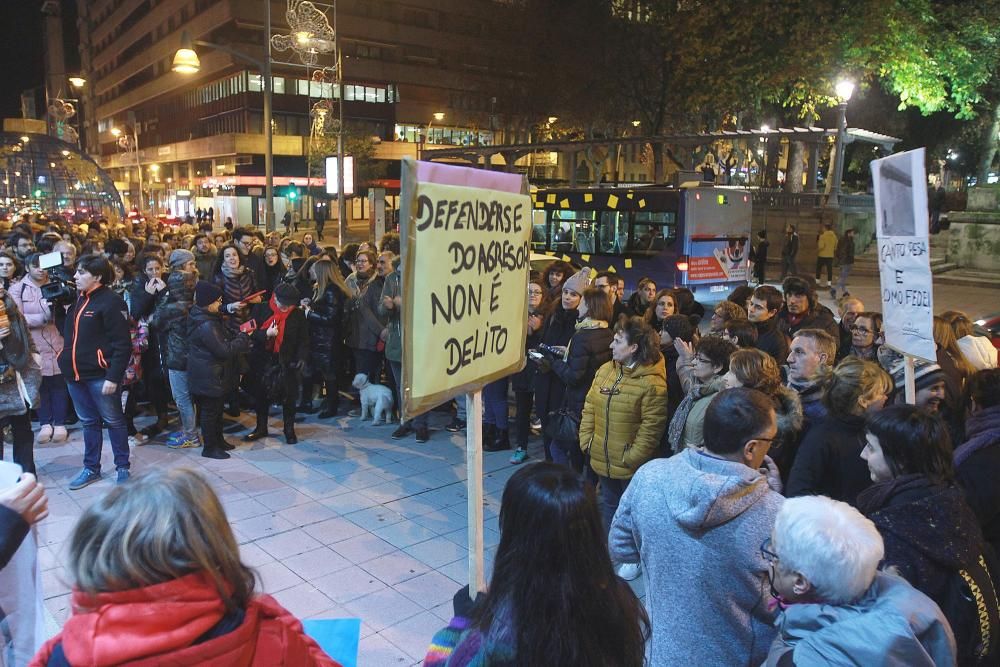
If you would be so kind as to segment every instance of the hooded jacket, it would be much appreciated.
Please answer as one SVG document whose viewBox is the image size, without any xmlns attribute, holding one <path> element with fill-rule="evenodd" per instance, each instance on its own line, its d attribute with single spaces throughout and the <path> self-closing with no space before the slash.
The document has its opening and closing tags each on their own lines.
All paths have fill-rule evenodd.
<svg viewBox="0 0 1000 667">
<path fill-rule="evenodd" d="M 614 479 L 631 479 L 638 469 L 657 454 L 661 437 L 666 426 L 667 404 L 666 370 L 662 356 L 655 364 L 625 366 L 612 360 L 600 367 L 587 394 L 583 408 L 579 435 L 581 449 L 590 455 L 590 466 L 598 475 Z"/>
<path fill-rule="evenodd" d="M 953 630 L 962 664 L 976 664 L 972 657 L 986 636 L 985 645 L 992 647 L 991 660 L 982 664 L 994 664 L 998 653 L 995 639 L 1000 630 L 997 624 L 997 591 L 993 588 L 999 574 L 993 554 L 988 554 L 976 518 L 955 486 L 936 482 L 922 475 L 905 475 L 871 487 L 858 496 L 858 507 L 875 524 L 883 538 L 885 547 L 884 567 L 894 566 L 900 575 L 939 605 Z M 980 598 L 957 606 L 949 599 L 958 583 L 959 571 L 965 571 L 964 581 L 972 580 L 980 590 Z M 977 612 L 978 601 L 988 613 L 981 619 Z"/>
<path fill-rule="evenodd" d="M 81 292 L 66 314 L 64 334 L 64 346 L 58 357 L 59 368 L 68 381 L 105 380 L 118 384 L 122 382 L 132 351 L 129 323 L 128 309 L 123 299 L 107 287 L 99 286 L 89 292 Z"/>
<path fill-rule="evenodd" d="M 549 412 L 558 410 L 561 405 L 565 391 L 565 384 L 552 372 L 539 369 L 536 374 L 534 380 L 536 414 L 543 420 L 547 420 Z M 540 342 L 553 346 L 567 346 L 574 333 L 577 316 L 577 309 L 568 310 L 564 309 L 561 304 L 557 304 L 546 320 L 541 333 Z"/>
<path fill-rule="evenodd" d="M 240 333 L 234 337 L 230 335 L 219 313 L 211 313 L 197 306 L 193 306 L 190 311 L 190 321 L 189 326 L 190 338 L 188 366 L 188 382 L 192 393 L 198 396 L 222 397 L 235 388 L 238 375 L 236 368 L 236 359 L 238 354 L 247 352 L 250 348 L 250 341 L 246 334 Z"/>
<path fill-rule="evenodd" d="M 986 540 L 993 546 L 995 552 L 1000 553 L 1000 486 L 997 482 L 1000 477 L 1000 405 L 978 410 L 966 419 L 966 442 L 957 448 L 955 454 L 956 478 L 964 489 L 968 503 L 978 518 Z"/>
<path fill-rule="evenodd" d="M 915 589 L 900 577 L 880 572 L 862 598 L 852 604 L 839 605 L 801 603 L 790 605 L 783 613 L 779 621 L 780 634 L 771 647 L 765 667 L 777 667 L 786 654 L 791 653 L 792 664 L 797 666 L 820 665 L 831 667 L 854 667 L 858 665 L 882 665 L 894 667 L 936 667 L 955 664 L 956 656 L 954 638 L 940 609 L 926 596 Z"/>
<path fill-rule="evenodd" d="M 198 641 L 224 619 L 226 609 L 216 590 L 202 573 L 193 573 L 178 579 L 143 588 L 93 595 L 73 591 L 74 615 L 69 618 L 60 633 L 48 641 L 30 663 L 28 667 L 45 667 L 58 644 L 68 663 L 75 667 L 103 667 L 107 666 L 150 667 L 166 665 L 211 665 L 215 667 L 281 667 L 340 667 L 303 630 L 301 623 L 269 595 L 262 595 L 251 600 L 239 625 L 233 630 L 203 641 Z"/>
<path fill-rule="evenodd" d="M 773 613 L 769 608 L 768 564 L 759 548 L 769 535 L 784 498 L 770 489 L 764 476 L 757 470 L 689 448 L 672 458 L 651 460 L 637 472 L 624 493 L 610 529 L 609 545 L 613 561 L 627 563 L 642 562 L 648 590 L 658 593 L 647 597 L 652 629 L 649 665 L 760 665 L 774 636 Z"/>
</svg>

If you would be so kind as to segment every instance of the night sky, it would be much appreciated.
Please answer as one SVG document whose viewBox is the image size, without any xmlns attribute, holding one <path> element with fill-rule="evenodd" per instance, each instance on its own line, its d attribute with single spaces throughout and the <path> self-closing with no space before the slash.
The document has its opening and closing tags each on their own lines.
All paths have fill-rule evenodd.
<svg viewBox="0 0 1000 667">
<path fill-rule="evenodd" d="M 4 26 L 7 35 L 0 42 L 0 118 L 17 117 L 21 116 L 20 97 L 23 90 L 43 85 L 44 71 L 44 46 L 42 40 L 42 27 L 41 0 L 0 0 L 0 25 Z M 79 66 L 79 57 L 76 50 L 75 21 L 76 13 L 75 0 L 62 0 L 66 47 L 67 71 L 72 71 Z"/>
</svg>

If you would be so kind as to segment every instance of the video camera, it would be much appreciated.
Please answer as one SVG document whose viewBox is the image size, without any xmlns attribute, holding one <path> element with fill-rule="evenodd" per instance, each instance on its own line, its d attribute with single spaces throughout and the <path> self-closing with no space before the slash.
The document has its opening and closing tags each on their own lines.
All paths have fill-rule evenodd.
<svg viewBox="0 0 1000 667">
<path fill-rule="evenodd" d="M 46 270 L 51 281 L 41 287 L 42 298 L 53 305 L 70 305 L 77 299 L 77 290 L 72 273 L 64 264 L 62 255 L 58 250 L 41 255 L 39 259 L 39 268 Z"/>
</svg>

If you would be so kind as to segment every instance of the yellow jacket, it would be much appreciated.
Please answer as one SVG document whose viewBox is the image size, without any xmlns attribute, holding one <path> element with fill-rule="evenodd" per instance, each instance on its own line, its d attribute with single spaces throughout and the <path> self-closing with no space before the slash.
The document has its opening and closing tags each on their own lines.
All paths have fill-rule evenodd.
<svg viewBox="0 0 1000 667">
<path fill-rule="evenodd" d="M 831 230 L 826 230 L 818 237 L 817 256 L 821 258 L 834 258 L 838 242 L 836 234 Z"/>
<path fill-rule="evenodd" d="M 628 367 L 611 360 L 600 367 L 586 397 L 582 415 L 579 437 L 581 449 L 590 455 L 590 465 L 597 474 L 614 479 L 630 479 L 640 467 L 656 455 L 667 420 L 667 393 L 665 364 L 662 358 L 653 364 Z"/>
</svg>

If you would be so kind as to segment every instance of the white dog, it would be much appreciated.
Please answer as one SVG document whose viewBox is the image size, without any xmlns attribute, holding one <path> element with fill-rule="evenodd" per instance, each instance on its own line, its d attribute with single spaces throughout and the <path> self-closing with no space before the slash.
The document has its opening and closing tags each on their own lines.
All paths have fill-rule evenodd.
<svg viewBox="0 0 1000 667">
<path fill-rule="evenodd" d="M 370 383 L 367 374 L 359 373 L 353 379 L 352 386 L 360 391 L 361 409 L 360 419 L 364 420 L 371 417 L 375 426 L 381 423 L 389 424 L 391 419 L 394 405 L 394 400 L 391 390 L 383 385 Z"/>
</svg>

